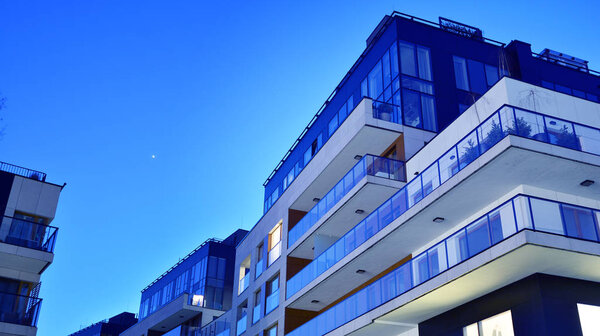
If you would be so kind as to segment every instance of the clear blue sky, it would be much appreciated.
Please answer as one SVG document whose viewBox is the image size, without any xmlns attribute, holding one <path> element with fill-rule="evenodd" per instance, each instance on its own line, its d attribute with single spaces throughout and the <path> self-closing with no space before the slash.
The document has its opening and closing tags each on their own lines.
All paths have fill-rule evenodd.
<svg viewBox="0 0 600 336">
<path fill-rule="evenodd" d="M 383 16 L 397 10 L 435 21 L 440 15 L 482 28 L 485 36 L 504 42 L 517 39 L 531 43 L 537 53 L 547 47 L 589 60 L 592 68 L 600 69 L 600 37 L 598 1 L 463 1 L 411 1 L 213 1 L 28 1 L 0 0 L 0 93 L 7 98 L 2 124 L 6 129 L 0 144 L 0 160 L 44 171 L 52 183 L 69 183 L 63 191 L 54 223 L 59 229 L 54 262 L 44 274 L 41 295 L 44 299 L 39 325 L 39 336 L 65 335 L 84 326 L 126 310 L 138 312 L 140 290 L 208 237 L 224 237 L 237 228 L 250 229 L 262 214 L 262 183 L 300 132 L 365 47 L 365 40 Z"/>
</svg>

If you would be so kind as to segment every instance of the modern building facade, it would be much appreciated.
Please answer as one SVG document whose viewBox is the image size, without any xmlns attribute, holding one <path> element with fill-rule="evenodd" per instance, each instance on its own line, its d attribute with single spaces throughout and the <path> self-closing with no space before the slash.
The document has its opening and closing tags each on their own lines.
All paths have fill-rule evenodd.
<svg viewBox="0 0 600 336">
<path fill-rule="evenodd" d="M 37 330 L 36 326 L 42 302 L 38 295 L 41 284 L 41 274 L 52 264 L 58 228 L 50 225 L 54 219 L 60 193 L 63 187 L 47 182 L 45 173 L 13 165 L 8 163 L 0 162 L 0 210 L 3 216 L 0 226 L 0 335 L 36 335 Z"/>
<path fill-rule="evenodd" d="M 199 329 L 227 311 L 231 309 L 233 287 L 233 271 L 235 263 L 235 246 L 243 239 L 247 231 L 239 229 L 224 240 L 212 239 L 207 240 L 142 290 L 138 323 L 125 330 L 121 335 L 144 336 L 162 335 L 169 330 L 171 334 L 189 333 Z"/>
<path fill-rule="evenodd" d="M 516 40 L 506 44 L 483 37 L 480 29 L 440 17 L 437 23 L 395 12 L 384 18 L 368 38 L 365 50 L 265 182 L 264 215 L 236 247 L 231 308 L 198 331 L 177 330 L 172 335 L 293 335 L 594 335 L 599 332 L 594 323 L 600 318 L 600 75 L 589 69 L 586 61 L 547 49 L 536 55 L 529 44 Z"/>
<path fill-rule="evenodd" d="M 130 327 L 136 323 L 137 319 L 134 313 L 123 312 L 108 319 L 95 323 L 69 335 L 70 336 L 118 336 L 122 332 Z"/>
</svg>

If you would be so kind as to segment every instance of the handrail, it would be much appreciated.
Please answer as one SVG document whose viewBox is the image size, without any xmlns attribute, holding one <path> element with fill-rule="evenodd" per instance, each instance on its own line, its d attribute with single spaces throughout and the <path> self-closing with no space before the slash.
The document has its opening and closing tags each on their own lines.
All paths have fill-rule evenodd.
<svg viewBox="0 0 600 336">
<path fill-rule="evenodd" d="M 537 59 L 553 64 L 561 66 L 567 68 L 579 71 L 597 76 L 600 76 L 600 71 L 598 71 L 591 69 L 587 67 L 580 67 L 573 64 L 569 66 L 563 64 L 559 61 L 558 60 L 554 61 L 546 56 L 536 53 L 532 51 L 532 55 Z"/>
<path fill-rule="evenodd" d="M 42 172 L 23 167 L 8 163 L 0 161 L 0 171 L 4 171 L 10 173 L 18 175 L 43 182 L 46 180 L 46 174 Z"/>
<path fill-rule="evenodd" d="M 0 292 L 0 302 L 4 303 L 0 307 L 0 322 L 4 322 L 35 327 L 36 326 L 42 299 L 37 297 L 27 296 L 9 293 Z"/>
<path fill-rule="evenodd" d="M 294 245 L 297 240 L 313 226 L 331 209 L 360 181 L 366 176 L 379 176 L 378 174 L 383 173 L 383 178 L 406 182 L 406 176 L 404 162 L 383 157 L 367 154 L 360 159 L 307 213 L 297 222 L 295 226 L 288 230 L 288 248 Z"/>
<path fill-rule="evenodd" d="M 25 247 L 52 253 L 54 249 L 58 228 L 53 226 L 34 222 L 24 219 L 7 216 L 3 216 L 4 218 L 9 220 L 9 229 L 5 236 L 0 236 L 0 241 L 13 245 Z M 0 222 L 0 228 L 5 221 Z"/>
<path fill-rule="evenodd" d="M 348 297 L 289 333 L 288 336 L 320 336 L 341 326 L 424 283 L 522 231 L 527 230 L 549 233 L 599 243 L 600 239 L 596 217 L 600 215 L 598 210 L 522 194 L 518 194 L 507 201 L 438 242 L 431 247 L 357 292 Z M 547 210 L 547 206 L 553 204 L 556 212 L 554 227 L 548 223 L 536 223 L 536 216 Z M 567 222 L 566 217 L 576 214 L 580 216 L 585 216 L 588 221 L 584 228 L 575 228 Z"/>
<path fill-rule="evenodd" d="M 455 175 L 508 135 L 514 135 L 597 155 L 600 155 L 600 129 L 575 123 L 508 105 L 504 105 L 493 113 L 430 165 L 364 219 L 351 229 L 287 281 L 286 299 L 290 298 L 359 246 L 422 200 L 450 178 Z M 534 122 L 528 121 L 532 118 Z"/>
</svg>

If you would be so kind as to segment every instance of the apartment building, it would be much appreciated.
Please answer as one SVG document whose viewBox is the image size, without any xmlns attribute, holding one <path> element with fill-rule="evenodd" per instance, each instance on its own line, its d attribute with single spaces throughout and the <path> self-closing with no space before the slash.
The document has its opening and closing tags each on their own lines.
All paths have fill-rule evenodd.
<svg viewBox="0 0 600 336">
<path fill-rule="evenodd" d="M 69 335 L 70 336 L 118 336 L 122 332 L 130 327 L 137 322 L 136 314 L 128 312 L 123 312 L 107 319 L 98 322 L 81 329 L 80 330 Z"/>
<path fill-rule="evenodd" d="M 264 214 L 236 248 L 231 309 L 195 331 L 176 331 L 172 335 L 266 336 L 343 335 L 597 335 L 600 309 L 600 73 L 591 70 L 585 60 L 547 49 L 535 54 L 528 43 L 514 40 L 507 44 L 484 37 L 480 29 L 441 17 L 433 22 L 396 12 L 385 16 L 368 38 L 364 51 L 265 182 Z"/>
<path fill-rule="evenodd" d="M 0 161 L 0 211 L 4 214 L 0 226 L 0 335 L 21 335 L 34 336 L 37 332 L 36 326 L 42 302 L 38 294 L 41 286 L 41 274 L 52 264 L 58 228 L 50 225 L 54 218 L 62 186 L 47 182 L 45 173 L 6 163 Z"/>
<path fill-rule="evenodd" d="M 235 246 L 246 236 L 247 231 L 239 229 L 224 240 L 210 239 L 204 242 L 142 290 L 138 322 L 124 331 L 121 335 L 140 336 L 164 335 L 166 331 L 170 335 L 191 334 L 231 309 L 233 287 L 233 271 L 235 263 Z M 212 328 L 216 328 L 216 322 Z"/>
</svg>

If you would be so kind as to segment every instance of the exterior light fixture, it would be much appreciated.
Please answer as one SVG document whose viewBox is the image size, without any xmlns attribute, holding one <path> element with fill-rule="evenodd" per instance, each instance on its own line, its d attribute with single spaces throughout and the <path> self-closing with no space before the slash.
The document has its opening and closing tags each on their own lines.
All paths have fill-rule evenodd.
<svg viewBox="0 0 600 336">
<path fill-rule="evenodd" d="M 318 300 L 312 300 L 311 303 L 316 304 L 320 303 L 320 301 Z"/>
<path fill-rule="evenodd" d="M 444 221 L 445 219 L 442 217 L 435 217 L 433 220 L 433 222 L 440 223 Z"/>
<path fill-rule="evenodd" d="M 583 186 L 587 187 L 592 185 L 596 182 L 592 180 L 585 180 L 581 182 L 580 185 Z"/>
<path fill-rule="evenodd" d="M 313 202 L 315 202 L 315 203 L 320 201 L 320 198 L 315 197 L 314 199 L 313 197 Z"/>
<path fill-rule="evenodd" d="M 364 212 L 364 210 L 360 209 L 356 209 L 355 212 L 357 214 L 363 214 Z"/>
<path fill-rule="evenodd" d="M 355 160 L 359 160 L 362 159 L 363 156 L 361 155 L 355 155 L 354 158 Z"/>
<path fill-rule="evenodd" d="M 357 270 L 356 271 L 357 274 L 362 274 L 366 273 L 366 271 L 362 269 L 359 269 Z"/>
</svg>

